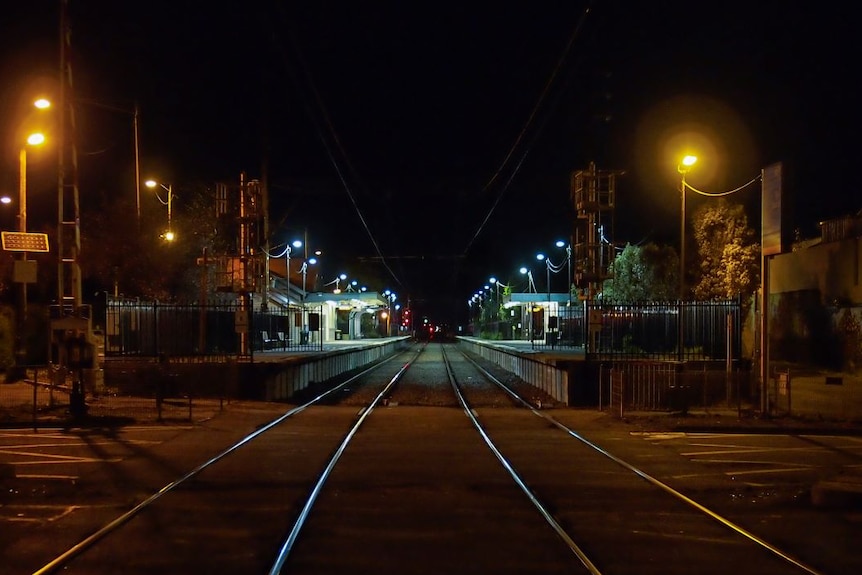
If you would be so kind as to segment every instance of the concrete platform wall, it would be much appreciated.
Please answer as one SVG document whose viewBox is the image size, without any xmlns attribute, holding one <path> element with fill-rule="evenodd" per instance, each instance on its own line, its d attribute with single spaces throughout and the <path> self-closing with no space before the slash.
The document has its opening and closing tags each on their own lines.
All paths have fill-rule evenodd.
<svg viewBox="0 0 862 575">
<path fill-rule="evenodd" d="M 287 400 L 295 393 L 304 389 L 312 384 L 326 381 L 340 375 L 376 362 L 400 350 L 408 344 L 407 338 L 385 340 L 380 343 L 311 355 L 298 356 L 277 364 L 278 368 L 267 376 L 264 388 L 266 400 L 271 401 Z"/>
<path fill-rule="evenodd" d="M 458 346 L 491 362 L 512 373 L 546 393 L 560 402 L 570 406 L 570 362 L 559 363 L 555 360 L 549 358 L 530 356 L 502 346 L 497 346 L 493 343 L 475 339 L 458 338 Z"/>
</svg>

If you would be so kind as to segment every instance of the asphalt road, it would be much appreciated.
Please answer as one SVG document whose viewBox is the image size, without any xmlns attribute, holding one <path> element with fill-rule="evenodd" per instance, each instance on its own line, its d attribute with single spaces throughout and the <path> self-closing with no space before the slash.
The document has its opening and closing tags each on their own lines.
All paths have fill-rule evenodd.
<svg viewBox="0 0 862 575">
<path fill-rule="evenodd" d="M 572 559 L 530 509 L 456 409 L 398 406 L 381 409 L 340 468 L 318 510 L 319 523 L 311 525 L 287 572 L 345 572 L 345 565 L 360 558 L 377 572 L 422 557 L 412 572 L 481 572 L 481 566 L 508 566 L 508 572 L 576 572 Z M 764 538 L 784 546 L 822 573 L 862 572 L 860 509 L 845 502 L 836 507 L 814 504 L 812 493 L 817 484 L 857 474 L 862 456 L 862 438 L 851 434 L 749 433 L 685 433 L 634 419 L 624 422 L 594 410 L 552 409 L 552 415 L 590 440 Z M 134 505 L 288 409 L 282 404 L 237 403 L 202 424 L 135 426 L 112 429 L 3 430 L 0 434 L 0 523 L 0 552 L 4 573 L 31 573 Z M 618 465 L 585 454 L 583 445 L 520 409 L 485 409 L 479 415 L 535 491 L 550 497 L 561 520 L 589 542 L 589 549 L 605 559 L 606 573 L 689 573 L 695 559 L 715 567 L 698 572 L 799 572 L 731 542 L 717 521 L 702 523 L 656 503 L 657 495 L 642 479 L 624 478 Z M 155 572 L 190 572 L 161 551 L 160 542 L 186 543 L 202 537 L 209 541 L 197 572 L 244 572 L 265 565 L 290 522 L 278 519 L 296 512 L 296 500 L 335 445 L 357 409 L 343 406 L 313 408 L 228 464 L 221 476 L 202 474 L 195 488 L 172 493 L 178 505 L 129 523 L 122 552 L 94 556 L 99 572 L 128 572 L 130 563 L 144 563 Z M 651 557 L 651 550 L 667 549 L 677 547 L 676 557 Z M 435 553 L 419 555 L 420 542 L 430 543 Z M 204 501 L 212 493 L 221 494 L 219 507 Z M 423 526 L 410 525 L 417 517 L 437 518 Z M 637 529 L 626 519 L 630 514 L 640 522 Z"/>
</svg>

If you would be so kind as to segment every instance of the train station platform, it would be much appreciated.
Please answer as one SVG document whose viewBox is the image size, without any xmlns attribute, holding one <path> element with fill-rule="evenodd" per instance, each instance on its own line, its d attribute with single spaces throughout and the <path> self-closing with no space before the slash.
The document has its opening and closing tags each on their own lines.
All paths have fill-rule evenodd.
<svg viewBox="0 0 862 575">
<path fill-rule="evenodd" d="M 477 343 L 481 345 L 517 353 L 539 356 L 546 358 L 558 358 L 568 360 L 581 360 L 585 359 L 585 351 L 583 347 L 575 346 L 557 345 L 553 346 L 545 344 L 543 340 L 530 341 L 528 340 L 491 340 L 468 336 L 459 336 L 458 339 Z"/>
<path fill-rule="evenodd" d="M 399 336 L 387 338 L 371 338 L 329 341 L 322 343 L 312 343 L 308 345 L 296 346 L 279 349 L 255 350 L 251 357 L 253 362 L 280 362 L 294 358 L 298 358 L 333 353 L 340 353 L 371 348 L 387 344 L 389 342 L 410 340 L 408 336 Z"/>
</svg>

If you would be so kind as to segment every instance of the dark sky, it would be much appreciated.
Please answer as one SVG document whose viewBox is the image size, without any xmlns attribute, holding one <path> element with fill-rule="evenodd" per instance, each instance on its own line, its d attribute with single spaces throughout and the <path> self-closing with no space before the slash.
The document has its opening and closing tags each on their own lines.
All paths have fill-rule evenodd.
<svg viewBox="0 0 862 575">
<path fill-rule="evenodd" d="M 466 299 L 493 275 L 518 284 L 518 266 L 535 262 L 537 250 L 555 254 L 554 241 L 571 234 L 570 174 L 594 161 L 599 168 L 621 170 L 612 240 L 678 244 L 679 202 L 677 163 L 686 145 L 701 157 L 688 182 L 709 192 L 732 189 L 756 177 L 762 167 L 781 160 L 787 171 L 787 200 L 796 206 L 789 225 L 810 237 L 821 220 L 859 211 L 862 201 L 856 174 L 860 122 L 855 8 L 845 2 L 806 4 L 778 1 L 704 3 L 615 1 L 453 2 L 282 2 L 259 0 L 231 2 L 70 0 L 76 96 L 129 109 L 139 103 L 143 173 L 157 172 L 176 186 L 198 181 L 237 181 L 241 171 L 270 182 L 273 222 L 285 222 L 276 236 L 307 228 L 310 241 L 325 251 L 324 275 L 380 276 L 388 287 L 438 321 L 453 320 L 467 312 Z M 2 185 L 15 184 L 16 157 L 11 135 L 20 94 L 57 72 L 58 0 L 35 0 L 5 8 L 0 29 L 0 130 L 4 135 Z M 82 169 L 129 194 L 130 116 L 91 109 L 81 111 Z M 759 186 L 752 186 L 731 198 L 746 204 L 752 225 L 760 226 Z M 113 162 L 97 154 L 108 147 L 115 151 Z"/>
</svg>

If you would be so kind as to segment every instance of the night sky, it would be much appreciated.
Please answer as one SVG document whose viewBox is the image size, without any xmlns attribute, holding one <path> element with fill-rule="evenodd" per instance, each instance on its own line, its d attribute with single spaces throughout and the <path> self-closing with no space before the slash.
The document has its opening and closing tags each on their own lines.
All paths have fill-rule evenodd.
<svg viewBox="0 0 862 575">
<path fill-rule="evenodd" d="M 534 260 L 538 250 L 563 259 L 552 243 L 571 234 L 570 175 L 594 161 L 600 169 L 622 170 L 611 239 L 617 243 L 653 241 L 677 246 L 679 221 L 678 160 L 686 147 L 701 158 L 687 180 L 697 188 L 719 193 L 757 177 L 761 168 L 781 160 L 787 171 L 787 201 L 795 206 L 791 228 L 814 237 L 818 221 L 857 212 L 862 206 L 857 170 L 860 121 L 855 7 L 846 2 L 803 4 L 776 1 L 703 3 L 614 1 L 452 2 L 279 2 L 263 0 L 232 2 L 70 0 L 76 96 L 127 109 L 139 104 L 143 175 L 155 173 L 178 188 L 192 181 L 238 181 L 240 172 L 269 181 L 276 244 L 300 228 L 325 254 L 323 275 L 377 276 L 404 301 L 436 321 L 456 322 L 466 315 L 468 298 L 493 275 L 518 287 L 518 267 L 532 263 L 541 290 L 546 273 Z M 4 8 L 0 28 L 0 131 L 3 135 L 0 186 L 14 190 L 17 166 L 13 132 L 22 94 L 57 74 L 58 1 L 35 0 Z M 81 111 L 82 185 L 133 194 L 130 116 L 90 109 Z M 759 186 L 752 186 L 730 198 L 746 205 L 751 223 L 759 230 Z M 690 211 L 702 200 L 690 198 Z"/>
</svg>

